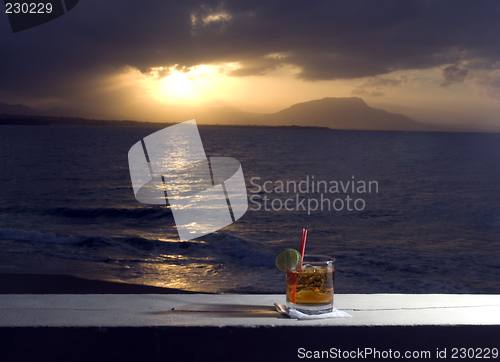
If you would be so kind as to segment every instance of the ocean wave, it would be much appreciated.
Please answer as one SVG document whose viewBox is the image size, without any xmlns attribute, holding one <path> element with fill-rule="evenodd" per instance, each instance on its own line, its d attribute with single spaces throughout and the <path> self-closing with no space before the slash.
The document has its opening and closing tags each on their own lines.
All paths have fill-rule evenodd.
<svg viewBox="0 0 500 362">
<path fill-rule="evenodd" d="M 44 233 L 36 231 L 29 231 L 13 229 L 0 229 L 0 239 L 5 240 L 10 240 L 32 242 L 48 243 L 59 244 L 76 244 L 81 243 L 83 238 L 79 237 L 61 235 L 57 235 L 52 233 Z"/>
<path fill-rule="evenodd" d="M 77 209 L 61 207 L 42 211 L 42 213 L 54 216 L 60 216 L 74 218 L 103 218 L 116 219 L 120 218 L 129 219 L 154 219 L 166 217 L 172 215 L 171 211 L 169 207 L 161 206 L 163 207 L 122 208 L 75 208 Z"/>
<path fill-rule="evenodd" d="M 274 267 L 275 254 L 262 249 L 258 245 L 250 244 L 247 240 L 224 233 L 216 233 L 207 235 L 202 242 L 197 241 L 189 242 L 173 241 L 167 242 L 157 239 L 151 239 L 138 236 L 122 237 L 76 236 L 55 234 L 29 230 L 7 229 L 0 229 L 0 240 L 9 240 L 34 243 L 35 244 L 63 244 L 70 248 L 78 247 L 91 248 L 107 247 L 111 260 L 116 260 L 112 255 L 123 255 L 123 253 L 137 256 L 146 254 L 152 256 L 164 254 L 174 254 L 195 257 L 206 257 L 247 266 Z"/>
<path fill-rule="evenodd" d="M 208 235 L 205 239 L 210 248 L 214 253 L 227 255 L 239 263 L 248 266 L 259 266 L 274 267 L 275 253 L 256 249 L 259 245 L 252 245 L 245 239 L 224 233 L 216 233 Z"/>
<path fill-rule="evenodd" d="M 62 235 L 49 232 L 42 232 L 31 230 L 7 229 L 0 229 L 0 240 L 8 240 L 24 242 L 30 242 L 36 244 L 42 243 L 49 244 L 57 244 L 66 245 L 69 247 L 96 247 L 114 244 L 112 238 L 96 237 L 91 236 L 91 237 L 67 235 Z"/>
<path fill-rule="evenodd" d="M 0 230 L 0 240 L 9 240 L 26 242 L 39 243 L 62 244 L 87 247 L 96 246 L 112 246 L 123 249 L 125 245 L 138 250 L 153 250 L 157 247 L 168 243 L 155 239 L 149 239 L 138 236 L 122 237 L 79 236 L 67 235 L 62 235 L 49 232 L 43 232 L 32 230 L 25 230 L 5 228 Z M 182 244 L 180 242 L 173 244 Z"/>
<path fill-rule="evenodd" d="M 15 206 L 10 206 L 8 207 L 0 208 L 0 213 L 7 214 L 32 214 L 36 215 L 61 217 L 87 219 L 97 218 L 104 219 L 145 219 L 152 220 L 171 216 L 172 214 L 169 206 L 153 207 L 143 207 L 129 208 L 111 207 L 89 208 L 73 208 L 65 207 L 47 208 L 49 209 Z"/>
<path fill-rule="evenodd" d="M 274 267 L 275 253 L 269 252 L 258 245 L 250 242 L 242 238 L 225 233 L 220 232 L 209 234 L 195 241 L 171 241 L 167 242 L 157 239 L 149 239 L 141 237 L 137 237 L 115 238 L 114 241 L 122 245 L 123 248 L 132 248 L 139 252 L 146 252 L 152 254 L 157 254 L 182 255 L 191 258 L 208 258 L 224 262 L 252 267 Z"/>
</svg>

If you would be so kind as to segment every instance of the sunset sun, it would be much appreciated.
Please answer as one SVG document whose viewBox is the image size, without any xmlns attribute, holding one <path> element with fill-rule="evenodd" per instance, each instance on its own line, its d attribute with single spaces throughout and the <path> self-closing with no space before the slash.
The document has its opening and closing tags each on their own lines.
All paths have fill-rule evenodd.
<svg viewBox="0 0 500 362">
<path fill-rule="evenodd" d="M 191 67 L 187 69 L 177 69 L 176 66 L 168 67 L 158 67 L 152 68 L 149 75 L 137 77 L 138 70 L 129 70 L 130 79 L 137 79 L 148 91 L 149 96 L 155 101 L 159 103 L 186 106 L 194 106 L 203 104 L 214 100 L 227 98 L 230 94 L 234 94 L 234 81 L 226 74 L 237 67 L 233 64 L 224 64 L 222 65 L 199 65 Z"/>
<path fill-rule="evenodd" d="M 176 104 L 181 105 L 193 105 L 204 102 L 206 97 L 204 89 L 207 85 L 207 76 L 211 73 L 206 67 L 198 66 L 187 69 L 183 69 L 179 70 L 175 67 L 161 67 L 153 68 L 147 82 L 150 93 L 153 99 L 160 103 Z"/>
<path fill-rule="evenodd" d="M 158 92 L 162 95 L 166 97 L 172 97 L 184 99 L 188 99 L 193 97 L 193 92 L 195 88 L 193 81 L 188 78 L 187 74 L 174 70 L 170 75 L 161 80 L 158 88 Z"/>
</svg>

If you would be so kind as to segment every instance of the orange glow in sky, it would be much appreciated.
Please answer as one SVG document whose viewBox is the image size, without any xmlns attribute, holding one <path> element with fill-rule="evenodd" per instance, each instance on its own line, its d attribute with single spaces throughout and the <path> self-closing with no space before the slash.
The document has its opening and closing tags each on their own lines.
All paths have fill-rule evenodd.
<svg viewBox="0 0 500 362">
<path fill-rule="evenodd" d="M 459 84 L 441 88 L 441 69 L 410 70 L 394 72 L 381 76 L 355 79 L 324 81 L 305 81 L 295 77 L 301 69 L 291 66 L 283 66 L 263 74 L 241 77 L 233 76 L 231 72 L 240 68 L 240 64 L 235 62 L 219 64 L 202 64 L 188 68 L 181 68 L 177 66 L 152 68 L 149 73 L 141 73 L 137 68 L 129 67 L 110 77 L 99 87 L 102 91 L 101 95 L 123 92 L 130 100 L 117 105 L 115 110 L 129 118 L 165 121 L 181 108 L 188 110 L 200 107 L 215 107 L 226 106 L 233 107 L 245 112 L 260 113 L 274 113 L 298 103 L 329 97 L 362 97 L 369 106 L 407 115 L 418 121 L 437 121 L 449 119 L 460 124 L 459 116 L 468 117 L 480 107 L 485 123 L 491 122 L 496 119 L 497 101 L 479 95 L 472 84 Z M 448 116 L 442 114 L 441 108 L 447 110 Z"/>
</svg>

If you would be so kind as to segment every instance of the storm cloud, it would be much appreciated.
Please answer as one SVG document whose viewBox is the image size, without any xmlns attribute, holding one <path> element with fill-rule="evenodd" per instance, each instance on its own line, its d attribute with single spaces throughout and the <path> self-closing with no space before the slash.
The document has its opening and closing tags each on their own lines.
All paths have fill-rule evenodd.
<svg viewBox="0 0 500 362">
<path fill-rule="evenodd" d="M 442 85 L 443 86 L 447 86 L 455 82 L 463 82 L 469 73 L 469 69 L 456 65 L 452 65 L 443 69 L 442 74 L 443 77 L 445 81 Z"/>
<path fill-rule="evenodd" d="M 476 64 L 498 70 L 500 22 L 500 4 L 496 1 L 471 2 L 467 1 L 318 1 L 308 2 L 272 1 L 178 1 L 86 0 L 67 15 L 38 27 L 14 34 L 10 32 L 6 15 L 0 24 L 0 94 L 59 96 L 69 93 L 77 94 L 92 86 L 88 81 L 130 66 L 147 73 L 152 67 L 190 67 L 200 64 L 217 64 L 225 62 L 239 62 L 242 67 L 229 75 L 237 77 L 265 74 L 282 66 L 292 66 L 298 69 L 296 77 L 305 81 L 316 81 L 380 76 L 398 70 L 444 67 L 443 76 L 446 82 L 463 80 Z M 454 66 L 462 63 L 468 63 L 467 70 Z"/>
</svg>

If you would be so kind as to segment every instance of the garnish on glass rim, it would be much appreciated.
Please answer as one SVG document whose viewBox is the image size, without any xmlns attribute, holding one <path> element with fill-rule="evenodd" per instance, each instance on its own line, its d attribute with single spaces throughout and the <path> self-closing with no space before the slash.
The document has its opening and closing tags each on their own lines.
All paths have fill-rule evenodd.
<svg viewBox="0 0 500 362">
<path fill-rule="evenodd" d="M 294 249 L 289 248 L 282 251 L 276 256 L 275 260 L 275 264 L 278 269 L 283 272 L 286 272 L 287 268 L 292 269 L 296 269 L 300 268 L 302 261 L 302 256 L 298 251 Z"/>
</svg>

